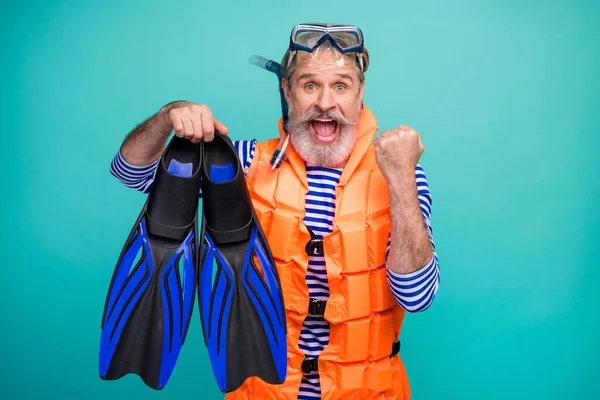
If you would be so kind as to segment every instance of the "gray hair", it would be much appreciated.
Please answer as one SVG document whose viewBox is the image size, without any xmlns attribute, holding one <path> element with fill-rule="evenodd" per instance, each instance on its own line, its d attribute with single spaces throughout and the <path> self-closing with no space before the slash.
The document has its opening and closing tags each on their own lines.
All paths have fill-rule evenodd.
<svg viewBox="0 0 600 400">
<path fill-rule="evenodd" d="M 365 77 L 363 73 L 367 71 L 369 64 L 369 54 L 365 45 L 362 56 L 356 53 L 348 53 L 347 55 L 354 59 L 360 85 L 364 84 Z M 296 54 L 288 49 L 284 55 L 281 64 L 281 69 L 284 79 L 288 80 L 288 87 L 291 86 L 291 77 L 295 71 L 297 58 L 293 56 Z M 314 36 L 309 39 L 309 45 L 314 45 L 321 35 L 320 33 L 315 33 Z M 328 46 L 332 49 L 335 49 L 328 40 L 321 46 Z M 343 46 L 347 44 L 342 41 L 344 40 L 339 40 L 340 45 Z M 362 58 L 362 69 L 361 66 L 361 56 Z"/>
</svg>

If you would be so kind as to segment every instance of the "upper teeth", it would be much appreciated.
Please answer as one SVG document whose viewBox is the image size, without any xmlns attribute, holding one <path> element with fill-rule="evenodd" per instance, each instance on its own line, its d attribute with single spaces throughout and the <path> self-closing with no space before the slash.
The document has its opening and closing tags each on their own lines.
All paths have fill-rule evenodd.
<svg viewBox="0 0 600 400">
<path fill-rule="evenodd" d="M 316 121 L 323 122 L 331 122 L 334 120 L 330 119 L 316 119 Z"/>
</svg>

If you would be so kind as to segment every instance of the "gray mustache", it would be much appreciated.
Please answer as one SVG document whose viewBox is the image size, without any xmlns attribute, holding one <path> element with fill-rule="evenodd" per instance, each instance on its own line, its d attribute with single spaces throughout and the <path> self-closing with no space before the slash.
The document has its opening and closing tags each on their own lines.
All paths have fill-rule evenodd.
<svg viewBox="0 0 600 400">
<path fill-rule="evenodd" d="M 307 123 L 311 122 L 316 119 L 330 119 L 335 121 L 339 124 L 344 125 L 355 125 L 356 122 L 347 118 L 337 112 L 330 112 L 324 113 L 314 110 L 302 116 L 298 116 L 294 118 L 299 122 L 303 123 Z"/>
</svg>

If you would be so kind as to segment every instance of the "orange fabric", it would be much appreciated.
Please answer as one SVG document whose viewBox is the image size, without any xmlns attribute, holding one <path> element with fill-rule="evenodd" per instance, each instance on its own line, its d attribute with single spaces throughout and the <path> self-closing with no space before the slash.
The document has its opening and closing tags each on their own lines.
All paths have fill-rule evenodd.
<svg viewBox="0 0 600 400">
<path fill-rule="evenodd" d="M 389 196 L 386 182 L 378 167 L 372 142 L 377 129 L 376 120 L 369 109 L 363 108 L 360 115 L 356 145 L 342 173 L 336 192 L 336 212 L 333 222 L 334 230 L 323 238 L 323 242 L 330 293 L 324 317 L 330 324 L 330 341 L 319 357 L 318 361 L 322 398 L 327 400 L 340 399 L 391 399 L 406 400 L 410 398 L 410 389 L 406 373 L 399 354 L 391 358 L 392 344 L 399 338 L 404 312 L 395 302 L 386 279 L 385 256 L 390 229 Z M 268 241 L 279 272 L 284 295 L 287 319 L 288 368 L 286 381 L 281 385 L 270 385 L 257 378 L 250 378 L 236 391 L 227 395 L 226 400 L 267 399 L 297 399 L 302 375 L 301 364 L 305 357 L 298 344 L 303 321 L 308 314 L 309 294 L 305 279 L 308 263 L 305 246 L 311 237 L 302 221 L 305 214 L 305 196 L 308 190 L 305 165 L 290 144 L 287 158 L 275 175 L 267 178 L 249 173 L 247 180 L 255 209 Z M 268 162 L 280 139 L 257 143 L 250 171 L 261 162 Z M 278 125 L 281 133 L 282 120 Z"/>
</svg>

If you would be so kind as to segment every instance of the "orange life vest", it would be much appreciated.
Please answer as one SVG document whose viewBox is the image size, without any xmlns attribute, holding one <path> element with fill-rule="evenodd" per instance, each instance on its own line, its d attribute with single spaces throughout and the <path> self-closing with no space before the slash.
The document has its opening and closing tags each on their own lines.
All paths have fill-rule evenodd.
<svg viewBox="0 0 600 400">
<path fill-rule="evenodd" d="M 390 228 L 389 195 L 386 181 L 378 167 L 372 142 L 378 128 L 373 114 L 365 107 L 360 113 L 356 145 L 343 171 L 336 189 L 336 208 L 332 232 L 322 237 L 330 294 L 323 317 L 330 323 L 330 341 L 318 358 L 318 369 L 323 399 L 391 399 L 406 400 L 410 398 L 410 387 L 404 367 L 398 352 L 398 339 L 404 315 L 403 311 L 395 302 L 386 278 L 385 259 Z M 305 278 L 308 265 L 306 245 L 312 239 L 303 221 L 305 213 L 305 198 L 308 188 L 305 164 L 290 145 L 286 151 L 287 158 L 275 175 L 268 178 L 260 178 L 251 171 L 261 162 L 268 162 L 278 143 L 278 138 L 257 144 L 247 181 L 255 209 L 268 241 L 279 273 L 284 296 L 287 319 L 288 368 L 286 381 L 280 385 L 270 385 L 255 377 L 247 379 L 241 388 L 226 396 L 226 400 L 267 399 L 297 399 L 302 375 L 302 365 L 305 357 L 298 344 L 303 321 L 307 317 L 309 308 L 309 294 Z M 282 119 L 278 129 L 282 134 Z"/>
</svg>

